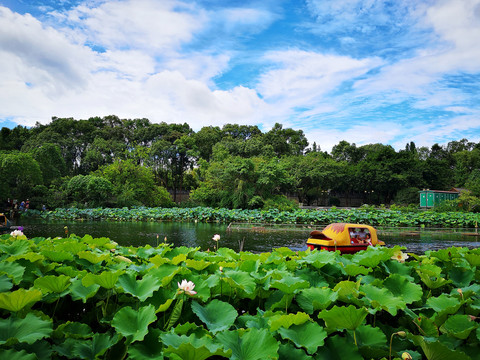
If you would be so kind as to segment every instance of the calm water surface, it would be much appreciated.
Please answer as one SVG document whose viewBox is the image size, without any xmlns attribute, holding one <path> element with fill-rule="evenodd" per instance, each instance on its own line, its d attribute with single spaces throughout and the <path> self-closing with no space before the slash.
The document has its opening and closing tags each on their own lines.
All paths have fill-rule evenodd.
<svg viewBox="0 0 480 360">
<path fill-rule="evenodd" d="M 238 252 L 243 241 L 243 251 L 260 252 L 266 252 L 279 247 L 287 247 L 293 250 L 306 250 L 305 242 L 313 228 L 306 226 L 290 226 L 236 225 L 228 227 L 228 224 L 181 222 L 120 222 L 98 221 L 47 221 L 36 219 L 22 219 L 14 225 L 25 227 L 23 231 L 28 238 L 65 236 L 65 225 L 70 233 L 82 236 L 89 234 L 95 237 L 107 237 L 124 246 L 143 246 L 149 244 L 153 246 L 167 238 L 167 242 L 179 246 L 198 247 L 202 250 L 213 249 L 214 243 L 212 239 L 213 235 L 217 234 L 221 235 L 220 246 L 232 248 Z M 399 245 L 406 247 L 408 252 L 422 253 L 428 250 L 436 250 L 453 246 L 467 247 L 472 248 L 480 247 L 480 236 L 476 236 L 475 229 L 412 229 L 378 228 L 380 238 L 389 246 Z"/>
</svg>

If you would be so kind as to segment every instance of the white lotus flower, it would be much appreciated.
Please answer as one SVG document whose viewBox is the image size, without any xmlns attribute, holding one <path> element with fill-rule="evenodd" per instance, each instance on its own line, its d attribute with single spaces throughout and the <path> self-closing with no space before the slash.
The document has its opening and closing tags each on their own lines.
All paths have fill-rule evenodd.
<svg viewBox="0 0 480 360">
<path fill-rule="evenodd" d="M 215 234 L 212 239 L 217 242 L 220 240 L 220 235 L 219 234 Z"/>
<path fill-rule="evenodd" d="M 22 231 L 20 230 L 15 230 L 13 231 L 9 234 L 13 237 L 17 237 L 22 236 L 24 235 Z"/>
<path fill-rule="evenodd" d="M 402 263 L 404 263 L 407 258 L 408 260 L 409 256 L 405 253 L 404 253 L 401 251 L 396 251 L 392 257 L 391 258 L 391 259 L 396 260 Z"/>
<path fill-rule="evenodd" d="M 194 287 L 195 289 L 195 285 L 192 281 L 188 281 L 185 279 L 180 283 L 177 282 L 179 290 L 179 293 L 186 293 L 189 295 L 194 295 L 198 292 L 193 291 Z"/>
</svg>

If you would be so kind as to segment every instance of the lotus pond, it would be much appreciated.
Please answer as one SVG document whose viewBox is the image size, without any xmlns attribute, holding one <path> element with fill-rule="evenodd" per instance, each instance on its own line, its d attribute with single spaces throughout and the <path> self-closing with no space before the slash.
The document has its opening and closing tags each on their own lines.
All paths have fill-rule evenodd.
<svg viewBox="0 0 480 360">
<path fill-rule="evenodd" d="M 122 246 L 104 237 L 81 236 L 28 238 L 20 232 L 0 236 L 0 359 L 23 360 L 46 359 L 150 359 L 193 360 L 216 359 L 252 360 L 337 360 L 386 359 L 471 360 L 480 359 L 480 250 L 454 247 L 427 252 L 423 255 L 405 254 L 400 247 L 372 247 L 351 256 L 322 251 L 294 251 L 285 247 L 264 253 L 238 252 L 224 247 L 207 253 L 198 248 L 163 244 L 156 246 Z"/>
<path fill-rule="evenodd" d="M 212 235 L 217 234 L 221 236 L 220 245 L 238 251 L 242 242 L 244 251 L 259 252 L 266 252 L 279 247 L 287 247 L 295 251 L 306 249 L 305 242 L 313 227 L 305 225 L 294 225 L 236 224 L 191 222 L 126 221 L 96 221 L 86 220 L 80 221 L 48 220 L 29 218 L 22 218 L 16 225 L 24 226 L 24 234 L 30 238 L 39 236 L 48 237 L 65 236 L 65 225 L 69 233 L 81 236 L 89 234 L 95 237 L 107 237 L 123 246 L 143 246 L 147 245 L 156 246 L 167 238 L 167 242 L 177 246 L 199 247 L 203 250 L 213 249 Z M 379 236 L 390 247 L 397 245 L 406 247 L 407 252 L 421 254 L 429 250 L 437 250 L 453 246 L 473 248 L 480 247 L 480 235 L 475 229 L 461 228 L 425 228 L 415 227 L 403 228 L 378 226 Z M 322 229 L 321 224 L 314 229 Z"/>
</svg>

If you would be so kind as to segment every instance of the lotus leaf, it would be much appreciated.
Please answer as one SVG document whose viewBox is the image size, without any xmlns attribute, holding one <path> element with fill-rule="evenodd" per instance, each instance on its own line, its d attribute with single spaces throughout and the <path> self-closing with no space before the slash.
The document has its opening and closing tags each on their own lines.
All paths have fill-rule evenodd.
<svg viewBox="0 0 480 360">
<path fill-rule="evenodd" d="M 0 244 L 0 252 L 6 253 L 6 254 L 14 256 L 24 254 L 30 250 L 30 245 L 31 247 L 30 241 L 26 240 L 19 239 L 14 242 L 10 244 L 4 243 Z"/>
<path fill-rule="evenodd" d="M 3 292 L 10 290 L 13 286 L 11 279 L 5 274 L 1 275 L 0 276 L 0 293 Z"/>
<path fill-rule="evenodd" d="M 150 268 L 148 272 L 148 274 L 157 278 L 161 280 L 161 285 L 164 287 L 171 283 L 172 280 L 175 275 L 181 272 L 181 268 L 177 266 L 170 264 L 166 264 L 164 265 L 163 265 L 158 268 Z"/>
<path fill-rule="evenodd" d="M 350 341 L 345 338 L 338 335 L 327 338 L 325 346 L 321 347 L 316 355 L 315 360 L 344 360 L 346 359 L 351 360 L 363 360 L 363 358 L 359 352 L 357 347 L 354 342 Z"/>
<path fill-rule="evenodd" d="M 340 281 L 334 288 L 333 290 L 338 293 L 338 298 L 342 301 L 346 302 L 350 302 L 351 297 L 352 298 L 358 298 L 359 294 L 359 287 L 360 283 L 358 282 L 346 281 Z"/>
<path fill-rule="evenodd" d="M 160 335 L 161 340 L 167 348 L 165 349 L 165 353 L 178 355 L 181 360 L 203 360 L 213 356 L 217 356 L 226 357 L 230 355 L 231 351 L 223 349 L 222 345 L 215 343 L 212 338 L 206 337 L 198 338 L 193 334 L 188 337 L 183 335 L 179 336 L 175 334 L 168 333 Z"/>
<path fill-rule="evenodd" d="M 192 268 L 198 271 L 200 271 L 206 268 L 213 263 L 202 260 L 198 261 L 199 260 L 190 259 L 185 260 L 186 267 Z"/>
<path fill-rule="evenodd" d="M 387 338 L 380 328 L 376 327 L 372 327 L 371 325 L 360 325 L 356 330 L 356 338 L 359 346 L 372 347 L 386 347 L 387 343 Z"/>
<path fill-rule="evenodd" d="M 338 294 L 329 288 L 315 288 L 311 288 L 305 289 L 295 296 L 297 302 L 302 309 L 309 314 L 312 314 L 314 311 L 319 310 L 327 309 L 331 304 L 337 300 Z"/>
<path fill-rule="evenodd" d="M 64 337 L 67 338 L 82 339 L 91 338 L 93 335 L 92 329 L 88 325 L 83 323 L 69 321 L 65 323 L 58 326 L 55 330 L 53 335 L 58 338 Z"/>
<path fill-rule="evenodd" d="M 97 359 L 105 354 L 107 350 L 111 347 L 117 342 L 118 338 L 116 335 L 112 337 L 107 334 L 103 333 L 96 333 L 91 340 L 75 340 L 73 353 L 78 357 L 82 359 L 86 359 L 93 360 Z"/>
<path fill-rule="evenodd" d="M 171 259 L 171 263 L 174 265 L 177 265 L 181 263 L 182 262 L 186 261 L 187 257 L 187 255 L 185 254 L 180 254 Z"/>
<path fill-rule="evenodd" d="M 297 347 L 302 347 L 306 349 L 309 354 L 315 354 L 319 346 L 324 346 L 324 340 L 327 336 L 327 332 L 321 326 L 316 323 L 309 322 L 299 325 L 293 325 L 286 329 L 282 327 L 278 329 L 279 334 L 285 339 L 291 340 Z"/>
<path fill-rule="evenodd" d="M 226 349 L 231 349 L 232 351 L 231 360 L 255 360 L 274 359 L 278 358 L 278 350 L 279 344 L 267 329 L 256 329 L 254 328 L 247 331 L 242 330 L 232 331 L 225 331 L 217 334 L 217 339 L 223 344 Z"/>
<path fill-rule="evenodd" d="M 48 259 L 52 261 L 59 262 L 59 263 L 67 261 L 72 261 L 74 258 L 73 254 L 69 252 L 65 251 L 46 250 L 42 250 L 41 253 L 43 255 Z"/>
<path fill-rule="evenodd" d="M 126 337 L 129 343 L 132 343 L 136 341 L 143 340 L 148 331 L 148 325 L 156 320 L 155 309 L 153 305 L 149 305 L 135 310 L 128 306 L 121 309 L 116 313 L 112 321 L 112 326 L 121 334 Z"/>
<path fill-rule="evenodd" d="M 117 285 L 121 287 L 125 292 L 134 296 L 143 301 L 152 296 L 154 292 L 160 288 L 161 281 L 157 278 L 151 275 L 146 275 L 141 279 L 137 280 L 135 274 L 124 274 L 119 277 Z"/>
<path fill-rule="evenodd" d="M 360 265 L 368 267 L 373 268 L 377 267 L 381 262 L 389 260 L 395 251 L 398 250 L 398 247 L 391 248 L 369 247 L 366 251 L 362 251 L 357 253 L 352 257 L 352 261 Z"/>
<path fill-rule="evenodd" d="M 86 304 L 87 300 L 95 295 L 100 287 L 101 286 L 97 284 L 93 284 L 87 287 L 83 285 L 82 280 L 78 279 L 73 279 L 72 284 L 69 289 L 70 290 L 70 294 L 73 300 L 82 300 L 84 304 L 85 302 Z"/>
<path fill-rule="evenodd" d="M 26 252 L 28 253 L 24 253 L 17 255 L 11 256 L 6 260 L 9 261 L 17 261 L 23 259 L 24 259 L 32 263 L 39 262 L 45 260 L 45 258 L 43 255 L 33 252 Z"/>
<path fill-rule="evenodd" d="M 400 297 L 405 303 L 409 304 L 418 301 L 422 298 L 423 292 L 422 288 L 418 285 L 411 282 L 407 277 L 397 274 L 393 274 L 388 277 L 383 283 L 386 288 L 396 297 Z"/>
<path fill-rule="evenodd" d="M 438 341 L 433 342 L 429 342 L 421 336 L 414 336 L 414 342 L 421 347 L 425 355 L 428 360 L 449 360 L 453 359 L 458 360 L 471 360 L 471 358 L 464 353 L 457 350 L 453 350 L 449 348 L 445 345 Z"/>
<path fill-rule="evenodd" d="M 319 269 L 328 264 L 336 264 L 337 253 L 333 252 L 323 251 L 314 251 L 297 261 L 301 264 L 310 264 L 316 268 Z"/>
<path fill-rule="evenodd" d="M 231 327 L 237 318 L 238 314 L 234 307 L 228 303 L 215 299 L 210 302 L 205 306 L 201 306 L 197 301 L 193 301 L 191 306 L 194 313 L 198 316 L 201 321 L 205 323 L 207 327 L 212 333 L 216 333 L 220 331 L 227 330 Z"/>
<path fill-rule="evenodd" d="M 3 350 L 5 349 L 0 349 L 0 358 L 2 359 L 15 360 L 38 360 L 38 357 L 33 353 L 28 353 L 28 352 L 24 350 L 18 351 L 13 349 Z"/>
<path fill-rule="evenodd" d="M 280 344 L 279 349 L 279 358 L 283 360 L 312 360 L 313 358 L 305 353 L 305 351 L 301 349 L 296 348 L 293 344 L 289 343 L 285 343 L 287 344 Z"/>
<path fill-rule="evenodd" d="M 56 246 L 56 250 L 59 251 L 64 252 L 68 252 L 74 255 L 78 254 L 78 253 L 87 249 L 87 245 L 83 243 L 69 239 L 62 239 L 63 243 L 61 243 Z"/>
<path fill-rule="evenodd" d="M 97 264 L 110 258 L 110 255 L 106 254 L 97 255 L 90 251 L 81 251 L 77 253 L 77 255 L 80 259 L 84 259 L 88 261 L 93 264 Z"/>
<path fill-rule="evenodd" d="M 449 296 L 443 293 L 441 296 L 428 298 L 426 302 L 426 305 L 432 308 L 436 312 L 440 314 L 438 315 L 445 314 L 455 314 L 458 310 L 462 304 L 462 303 L 458 298 Z"/>
<path fill-rule="evenodd" d="M 129 346 L 128 351 L 128 359 L 135 360 L 143 360 L 147 359 L 154 360 L 163 360 L 163 344 L 158 340 L 162 332 L 158 329 L 150 329 L 150 330 L 142 342 L 137 342 Z"/>
<path fill-rule="evenodd" d="M 469 262 L 471 266 L 479 267 L 480 265 L 480 254 L 465 254 L 465 259 Z"/>
<path fill-rule="evenodd" d="M 475 271 L 471 269 L 467 269 L 462 267 L 454 267 L 448 274 L 449 278 L 450 278 L 455 286 L 460 287 L 467 287 L 471 283 L 475 276 Z"/>
<path fill-rule="evenodd" d="M 290 294 L 297 292 L 297 290 L 302 289 L 308 288 L 310 285 L 308 282 L 300 278 L 289 275 L 283 277 L 279 280 L 275 280 L 270 283 L 270 287 L 278 289 L 285 293 Z"/>
<path fill-rule="evenodd" d="M 233 270 L 225 270 L 225 280 L 233 287 L 238 288 L 244 291 L 248 294 L 252 294 L 256 288 L 256 283 L 254 279 L 250 275 L 250 274 L 243 271 Z"/>
<path fill-rule="evenodd" d="M 365 298 L 363 299 L 366 304 L 370 303 L 371 307 L 375 309 L 382 309 L 388 311 L 391 315 L 396 316 L 397 310 L 405 307 L 406 303 L 400 298 L 393 295 L 388 289 L 384 288 L 379 288 L 373 285 L 369 284 L 361 287 L 361 291 L 365 293 Z"/>
<path fill-rule="evenodd" d="M 33 288 L 28 290 L 21 288 L 15 291 L 6 293 L 0 293 L 0 308 L 8 310 L 13 312 L 17 312 L 28 306 L 33 304 L 42 299 L 42 291 Z"/>
<path fill-rule="evenodd" d="M 71 284 L 70 280 L 72 279 L 68 276 L 64 275 L 54 276 L 56 275 L 48 275 L 43 277 L 35 279 L 34 286 L 40 289 L 44 293 L 61 293 L 67 289 Z"/>
<path fill-rule="evenodd" d="M 86 276 L 82 278 L 82 282 L 83 286 L 87 287 L 87 288 L 94 284 L 97 284 L 104 288 L 109 289 L 113 289 L 117 283 L 118 279 L 125 271 L 120 270 L 114 271 L 116 272 L 110 271 L 104 271 L 98 275 L 90 273 L 86 275 Z"/>
<path fill-rule="evenodd" d="M 11 278 L 12 278 L 15 284 L 19 284 L 22 280 L 25 272 L 25 267 L 24 267 L 17 263 L 13 262 L 0 261 L 0 274 L 5 274 Z"/>
<path fill-rule="evenodd" d="M 451 335 L 460 339 L 467 339 L 471 332 L 479 327 L 474 321 L 472 321 L 468 315 L 451 315 L 440 328 L 440 331 L 445 332 Z"/>
<path fill-rule="evenodd" d="M 269 327 L 272 332 L 277 330 L 281 327 L 287 329 L 293 325 L 300 325 L 312 320 L 308 314 L 301 312 L 299 312 L 295 314 L 275 314 L 269 317 L 268 322 Z"/>
<path fill-rule="evenodd" d="M 341 330 L 343 329 L 354 330 L 360 326 L 363 322 L 367 316 L 368 312 L 365 308 L 357 308 L 352 305 L 346 307 L 342 306 L 342 307 L 335 306 L 329 310 L 324 310 L 319 313 L 318 317 L 324 320 L 328 329 L 337 329 Z"/>
<path fill-rule="evenodd" d="M 52 332 L 52 320 L 44 320 L 29 312 L 23 319 L 13 315 L 6 319 L 0 319 L 0 344 L 4 344 L 11 341 L 16 342 L 16 341 L 31 344 L 45 337 L 49 337 Z"/>
</svg>

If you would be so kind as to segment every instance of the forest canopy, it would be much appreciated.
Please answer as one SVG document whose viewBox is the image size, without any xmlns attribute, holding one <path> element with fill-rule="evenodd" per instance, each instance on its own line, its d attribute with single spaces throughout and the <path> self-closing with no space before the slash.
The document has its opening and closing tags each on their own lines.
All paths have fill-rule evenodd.
<svg viewBox="0 0 480 360">
<path fill-rule="evenodd" d="M 182 194 L 189 193 L 188 205 L 197 205 L 233 208 L 276 208 L 287 210 L 299 203 L 306 205 L 339 205 L 339 199 L 361 198 L 363 203 L 376 204 L 406 204 L 418 202 L 418 190 L 425 189 L 448 190 L 453 187 L 468 188 L 473 196 L 480 196 L 480 144 L 463 139 L 443 145 L 435 144 L 430 147 L 417 147 L 413 141 L 397 152 L 392 146 L 378 143 L 359 146 L 344 139 L 333 147 L 330 153 L 321 150 L 321 144 L 309 144 L 303 131 L 286 128 L 277 123 L 266 133 L 254 125 L 227 124 L 222 127 L 208 126 L 194 132 L 188 124 L 151 123 L 148 119 L 120 119 L 116 115 L 80 120 L 54 117 L 48 125 L 37 124 L 30 128 L 19 126 L 12 129 L 4 127 L 0 132 L 0 197 L 3 203 L 9 199 L 30 200 L 32 207 L 40 208 L 45 203 L 49 208 L 73 206 L 81 207 L 154 206 L 169 207 L 178 203 Z"/>
</svg>

